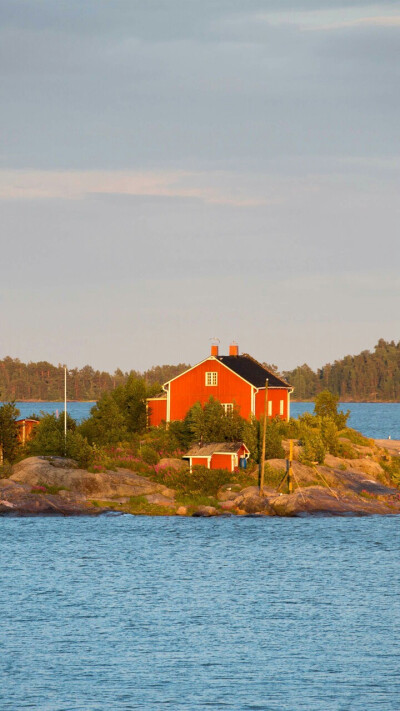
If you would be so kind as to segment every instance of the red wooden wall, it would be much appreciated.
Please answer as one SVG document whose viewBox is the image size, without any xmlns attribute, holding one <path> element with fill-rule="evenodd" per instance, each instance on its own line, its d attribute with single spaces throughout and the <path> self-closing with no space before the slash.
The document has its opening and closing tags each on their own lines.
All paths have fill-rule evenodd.
<svg viewBox="0 0 400 711">
<path fill-rule="evenodd" d="M 194 403 L 199 401 L 204 406 L 211 396 L 223 403 L 236 403 L 242 417 L 248 418 L 251 413 L 251 398 L 252 390 L 251 386 L 215 359 L 209 359 L 188 371 L 170 383 L 170 400 L 171 404 L 170 415 L 170 420 L 182 420 Z M 205 373 L 210 372 L 218 372 L 218 384 L 214 386 L 205 386 Z"/>
</svg>

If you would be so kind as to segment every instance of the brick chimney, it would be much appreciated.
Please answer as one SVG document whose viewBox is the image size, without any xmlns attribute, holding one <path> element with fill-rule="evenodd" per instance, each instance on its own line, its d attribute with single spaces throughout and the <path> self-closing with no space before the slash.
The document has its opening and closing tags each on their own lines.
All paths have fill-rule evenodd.
<svg viewBox="0 0 400 711">
<path fill-rule="evenodd" d="M 239 351 L 238 346 L 236 343 L 232 343 L 229 347 L 229 355 L 232 356 L 237 356 L 239 355 Z"/>
<path fill-rule="evenodd" d="M 212 344 L 211 347 L 211 356 L 213 356 L 218 357 L 219 353 L 219 348 L 217 344 Z"/>
</svg>

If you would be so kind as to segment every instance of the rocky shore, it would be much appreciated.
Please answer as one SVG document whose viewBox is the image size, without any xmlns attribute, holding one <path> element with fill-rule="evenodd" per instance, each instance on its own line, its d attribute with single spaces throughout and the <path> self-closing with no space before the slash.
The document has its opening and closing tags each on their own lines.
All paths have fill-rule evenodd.
<svg viewBox="0 0 400 711">
<path fill-rule="evenodd" d="M 210 503 L 183 505 L 176 491 L 126 469 L 93 473 L 79 468 L 73 460 L 54 457 L 31 457 L 16 464 L 8 478 L 0 479 L 0 515 L 17 516 L 50 515 L 98 515 L 110 511 L 123 513 L 157 515 L 192 515 L 198 517 L 237 515 L 278 516 L 345 515 L 400 514 L 400 489 L 391 481 L 381 464 L 400 452 L 400 441 L 379 441 L 369 447 L 358 447 L 358 458 L 348 460 L 327 455 L 323 465 L 306 466 L 298 461 L 293 462 L 295 489 L 293 493 L 283 493 L 269 484 L 260 497 L 255 475 L 253 485 L 241 489 L 237 483 L 227 484 L 220 488 L 215 497 L 210 497 Z M 278 481 L 285 468 L 285 459 L 268 460 L 269 472 L 276 472 Z M 181 460 L 168 460 L 171 466 L 182 467 Z"/>
</svg>

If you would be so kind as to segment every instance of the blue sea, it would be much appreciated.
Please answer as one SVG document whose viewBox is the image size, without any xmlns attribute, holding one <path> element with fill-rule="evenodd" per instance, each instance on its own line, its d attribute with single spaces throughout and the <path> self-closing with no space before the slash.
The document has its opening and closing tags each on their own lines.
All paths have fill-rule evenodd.
<svg viewBox="0 0 400 711">
<path fill-rule="evenodd" d="M 4 711 L 168 711 L 400 711 L 400 614 L 399 517 L 279 519 L 238 517 L 205 519 L 115 516 L 92 518 L 0 518 L 0 572 L 1 594 L 0 650 L 0 708 Z"/>
<path fill-rule="evenodd" d="M 350 410 L 349 426 L 361 431 L 365 436 L 384 439 L 390 437 L 394 439 L 400 439 L 400 403 L 341 403 L 339 407 L 345 411 Z M 63 412 L 63 403 L 57 402 L 21 402 L 16 404 L 20 410 L 22 417 L 28 417 L 33 413 L 40 414 L 40 412 Z M 75 419 L 79 421 L 88 417 L 94 402 L 70 402 L 67 406 L 69 414 Z M 313 402 L 301 403 L 291 403 L 291 414 L 294 418 L 306 411 L 312 412 L 314 408 Z"/>
</svg>

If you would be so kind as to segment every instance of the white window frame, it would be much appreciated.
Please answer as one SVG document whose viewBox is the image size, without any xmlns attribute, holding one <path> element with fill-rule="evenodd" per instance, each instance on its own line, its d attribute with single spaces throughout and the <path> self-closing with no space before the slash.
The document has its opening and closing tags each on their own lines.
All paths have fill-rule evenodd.
<svg viewBox="0 0 400 711">
<path fill-rule="evenodd" d="M 234 409 L 234 407 L 233 403 L 221 403 L 222 407 L 224 408 L 225 414 L 225 415 L 233 413 Z"/>
<path fill-rule="evenodd" d="M 273 406 L 272 400 L 269 400 L 268 403 L 267 415 L 268 417 L 272 417 L 272 404 Z"/>
<path fill-rule="evenodd" d="M 212 386 L 214 387 L 218 385 L 218 372 L 216 371 L 207 371 L 205 374 L 205 385 L 209 387 Z"/>
<path fill-rule="evenodd" d="M 284 401 L 282 398 L 280 401 L 280 416 L 283 416 L 284 414 Z"/>
</svg>

